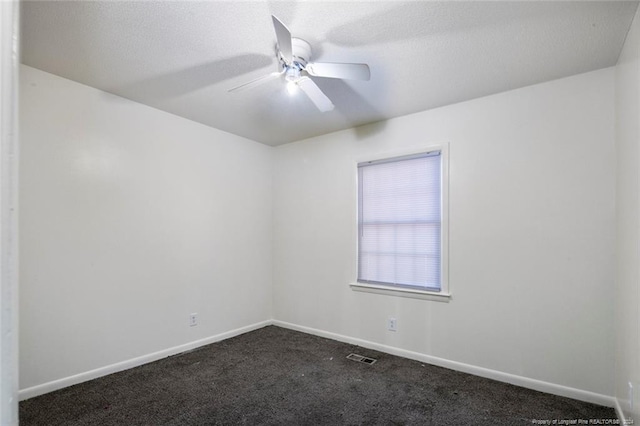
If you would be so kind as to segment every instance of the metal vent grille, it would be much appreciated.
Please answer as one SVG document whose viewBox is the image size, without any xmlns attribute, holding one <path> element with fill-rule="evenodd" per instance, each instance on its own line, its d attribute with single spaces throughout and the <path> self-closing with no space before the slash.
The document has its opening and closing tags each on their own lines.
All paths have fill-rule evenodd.
<svg viewBox="0 0 640 426">
<path fill-rule="evenodd" d="M 367 364 L 374 364 L 377 360 L 375 359 L 356 354 L 352 353 L 345 358 L 355 361 Z"/>
</svg>

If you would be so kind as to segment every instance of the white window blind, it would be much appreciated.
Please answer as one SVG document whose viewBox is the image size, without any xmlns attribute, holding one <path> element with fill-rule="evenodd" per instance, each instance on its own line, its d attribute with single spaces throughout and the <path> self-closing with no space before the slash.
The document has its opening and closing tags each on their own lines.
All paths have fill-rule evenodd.
<svg viewBox="0 0 640 426">
<path fill-rule="evenodd" d="M 441 214 L 442 208 L 441 151 L 427 153 L 358 164 L 359 188 L 359 217 L 358 282 L 417 288 L 432 291 L 441 291 Z"/>
</svg>

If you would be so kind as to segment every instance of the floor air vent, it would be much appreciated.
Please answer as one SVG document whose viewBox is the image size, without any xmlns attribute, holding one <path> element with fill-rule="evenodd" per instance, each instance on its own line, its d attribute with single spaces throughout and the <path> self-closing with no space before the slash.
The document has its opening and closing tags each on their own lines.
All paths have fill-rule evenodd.
<svg viewBox="0 0 640 426">
<path fill-rule="evenodd" d="M 367 364 L 374 364 L 376 361 L 376 359 L 371 358 L 356 354 L 352 353 L 345 358 L 355 361 Z"/>
</svg>

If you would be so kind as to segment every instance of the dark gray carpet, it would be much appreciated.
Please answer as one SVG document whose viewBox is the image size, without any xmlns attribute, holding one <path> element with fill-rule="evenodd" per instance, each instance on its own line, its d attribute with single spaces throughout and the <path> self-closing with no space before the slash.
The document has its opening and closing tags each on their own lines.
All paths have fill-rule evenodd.
<svg viewBox="0 0 640 426">
<path fill-rule="evenodd" d="M 189 352 L 24 401 L 20 403 L 20 425 L 202 425 L 223 424 L 272 425 L 378 425 L 403 424 L 428 425 L 531 425 L 536 420 L 616 419 L 613 409 L 546 394 L 350 345 L 273 326 L 252 332 Z M 352 352 L 378 359 L 374 365 L 358 363 L 345 358 Z"/>
</svg>

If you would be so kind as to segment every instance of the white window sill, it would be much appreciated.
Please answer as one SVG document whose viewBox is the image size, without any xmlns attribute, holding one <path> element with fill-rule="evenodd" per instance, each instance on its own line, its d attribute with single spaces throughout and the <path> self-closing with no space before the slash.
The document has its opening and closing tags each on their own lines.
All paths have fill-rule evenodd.
<svg viewBox="0 0 640 426">
<path fill-rule="evenodd" d="M 447 293 L 439 293 L 421 290 L 404 288 L 397 288 L 380 285 L 369 284 L 357 282 L 355 283 L 350 283 L 351 289 L 355 291 L 386 295 L 435 301 L 444 302 L 449 302 L 451 298 L 451 294 Z"/>
</svg>

